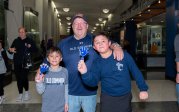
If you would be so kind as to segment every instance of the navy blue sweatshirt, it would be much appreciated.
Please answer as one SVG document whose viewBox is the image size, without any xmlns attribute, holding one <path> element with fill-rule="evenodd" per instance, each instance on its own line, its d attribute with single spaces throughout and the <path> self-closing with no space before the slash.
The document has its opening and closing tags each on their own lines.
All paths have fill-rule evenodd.
<svg viewBox="0 0 179 112">
<path fill-rule="evenodd" d="M 95 87 L 91 87 L 84 84 L 81 78 L 81 74 L 79 73 L 77 68 L 79 60 L 80 60 L 79 50 L 80 46 L 84 46 L 88 48 L 89 53 L 88 54 L 85 58 L 85 62 L 86 62 L 88 68 L 90 69 L 93 61 L 99 56 L 95 51 L 92 46 L 93 35 L 87 34 L 86 37 L 83 38 L 79 40 L 76 40 L 74 36 L 70 36 L 62 40 L 58 45 L 62 53 L 62 54 L 64 65 L 67 69 L 69 74 L 69 94 L 71 95 L 82 96 L 95 95 L 97 91 L 97 86 Z"/>
<path fill-rule="evenodd" d="M 138 68 L 133 59 L 128 53 L 124 51 L 124 58 L 122 61 L 118 61 L 114 59 L 113 55 L 105 59 L 101 57 L 97 58 L 94 62 L 91 69 L 87 69 L 90 70 L 86 73 L 82 75 L 83 82 L 88 85 L 91 86 L 97 86 L 99 81 L 101 81 L 101 91 L 104 95 L 105 94 L 112 96 L 119 96 L 124 95 L 130 92 L 131 92 L 131 79 L 130 72 L 132 76 L 135 79 L 139 89 L 141 90 L 139 91 L 147 91 L 148 89 L 148 87 L 145 81 L 141 72 Z"/>
</svg>

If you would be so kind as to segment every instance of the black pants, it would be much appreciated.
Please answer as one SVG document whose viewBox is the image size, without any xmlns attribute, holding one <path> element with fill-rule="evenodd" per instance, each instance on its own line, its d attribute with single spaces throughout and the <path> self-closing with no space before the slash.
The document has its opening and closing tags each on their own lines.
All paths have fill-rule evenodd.
<svg viewBox="0 0 179 112">
<path fill-rule="evenodd" d="M 132 94 L 130 93 L 127 94 L 122 96 L 118 96 L 116 97 L 115 95 L 115 97 L 103 94 L 101 94 L 101 99 L 100 108 L 100 112 L 132 112 L 131 102 L 132 98 Z"/>
<path fill-rule="evenodd" d="M 17 82 L 17 85 L 19 93 L 20 94 L 24 93 L 23 92 L 23 87 L 25 90 L 26 91 L 30 90 L 29 89 L 29 85 L 28 76 L 29 70 L 27 69 L 25 69 L 20 66 L 14 66 L 14 69 Z"/>
<path fill-rule="evenodd" d="M 3 96 L 4 94 L 4 90 L 3 88 L 4 84 L 3 86 L 4 82 L 4 78 L 5 74 L 0 74 L 0 96 Z"/>
</svg>

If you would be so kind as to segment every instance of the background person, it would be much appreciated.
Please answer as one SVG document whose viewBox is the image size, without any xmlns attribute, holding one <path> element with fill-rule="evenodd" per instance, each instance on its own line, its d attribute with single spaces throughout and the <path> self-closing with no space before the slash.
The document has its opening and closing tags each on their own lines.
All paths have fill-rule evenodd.
<svg viewBox="0 0 179 112">
<path fill-rule="evenodd" d="M 27 31 L 26 30 L 24 27 L 20 27 L 18 30 L 19 35 L 13 42 L 10 48 L 9 49 L 10 52 L 14 53 L 14 59 L 13 57 L 14 65 L 14 70 L 17 81 L 17 85 L 19 94 L 17 98 L 16 99 L 17 102 L 25 101 L 30 99 L 29 92 L 29 84 L 28 77 L 29 69 L 25 68 L 26 67 L 25 65 L 27 60 L 25 60 L 27 55 L 27 53 L 32 53 L 37 51 L 36 45 L 35 45 L 34 41 L 30 38 L 26 36 Z M 25 90 L 24 96 L 23 93 L 23 87 Z"/>
</svg>

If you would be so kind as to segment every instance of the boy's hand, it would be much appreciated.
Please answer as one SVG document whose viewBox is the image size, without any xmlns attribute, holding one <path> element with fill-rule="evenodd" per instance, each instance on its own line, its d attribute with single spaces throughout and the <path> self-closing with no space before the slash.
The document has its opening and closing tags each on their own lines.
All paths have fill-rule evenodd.
<svg viewBox="0 0 179 112">
<path fill-rule="evenodd" d="M 179 74 L 176 74 L 176 83 L 179 83 Z"/>
<path fill-rule="evenodd" d="M 78 70 L 81 74 L 85 74 L 87 72 L 87 68 L 85 63 L 84 60 L 80 60 L 78 64 Z"/>
<path fill-rule="evenodd" d="M 148 98 L 148 92 L 146 91 L 141 91 L 139 94 L 140 101 L 141 100 L 147 100 Z"/>
<path fill-rule="evenodd" d="M 39 83 L 37 82 L 43 82 L 44 80 L 44 74 L 41 74 L 41 76 L 38 72 L 35 77 L 35 82 Z"/>
<path fill-rule="evenodd" d="M 66 111 L 64 112 L 68 112 L 68 104 L 65 104 L 64 110 Z"/>
</svg>

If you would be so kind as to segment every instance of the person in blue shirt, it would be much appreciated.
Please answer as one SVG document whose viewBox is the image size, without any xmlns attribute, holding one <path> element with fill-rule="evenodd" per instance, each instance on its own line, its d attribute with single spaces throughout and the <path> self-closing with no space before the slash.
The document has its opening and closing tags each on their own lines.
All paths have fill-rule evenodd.
<svg viewBox="0 0 179 112">
<path fill-rule="evenodd" d="M 94 87 L 98 85 L 99 81 L 101 81 L 101 99 L 100 103 L 101 103 L 100 111 L 103 112 L 132 112 L 131 102 L 132 98 L 131 89 L 131 78 L 130 76 L 132 75 L 134 79 L 135 79 L 139 89 L 140 90 L 139 97 L 142 100 L 146 100 L 148 97 L 148 91 L 147 93 L 148 88 L 147 84 L 146 84 L 141 72 L 140 71 L 135 63 L 133 59 L 128 53 L 124 51 L 124 57 L 122 60 L 118 61 L 119 60 L 114 60 L 114 58 L 112 54 L 113 52 L 110 48 L 111 42 L 108 38 L 104 33 L 100 33 L 94 37 L 93 46 L 93 47 L 100 55 L 93 63 L 91 69 L 88 69 L 84 60 L 80 60 L 78 64 L 78 69 L 81 74 L 82 79 L 85 84 L 89 86 Z"/>
<path fill-rule="evenodd" d="M 97 86 L 95 87 L 91 87 L 84 84 L 81 78 L 81 76 L 79 72 L 78 73 L 77 65 L 81 57 L 80 56 L 79 49 L 82 45 L 83 46 L 87 48 L 89 53 L 90 54 L 85 57 L 86 63 L 88 68 L 91 68 L 92 62 L 99 56 L 96 51 L 92 48 L 92 43 L 94 36 L 86 31 L 88 31 L 88 26 L 87 19 L 83 14 L 79 13 L 73 17 L 72 22 L 72 27 L 74 34 L 60 41 L 57 46 L 61 50 L 63 59 L 64 67 L 68 70 L 69 78 L 68 76 L 69 84 L 69 93 L 68 100 L 69 108 L 68 112 L 80 112 L 81 107 L 84 112 L 95 112 L 96 110 Z M 123 53 L 122 48 L 116 43 L 114 43 L 110 46 L 114 53 L 114 58 L 117 60 L 121 60 L 123 57 Z"/>
</svg>

